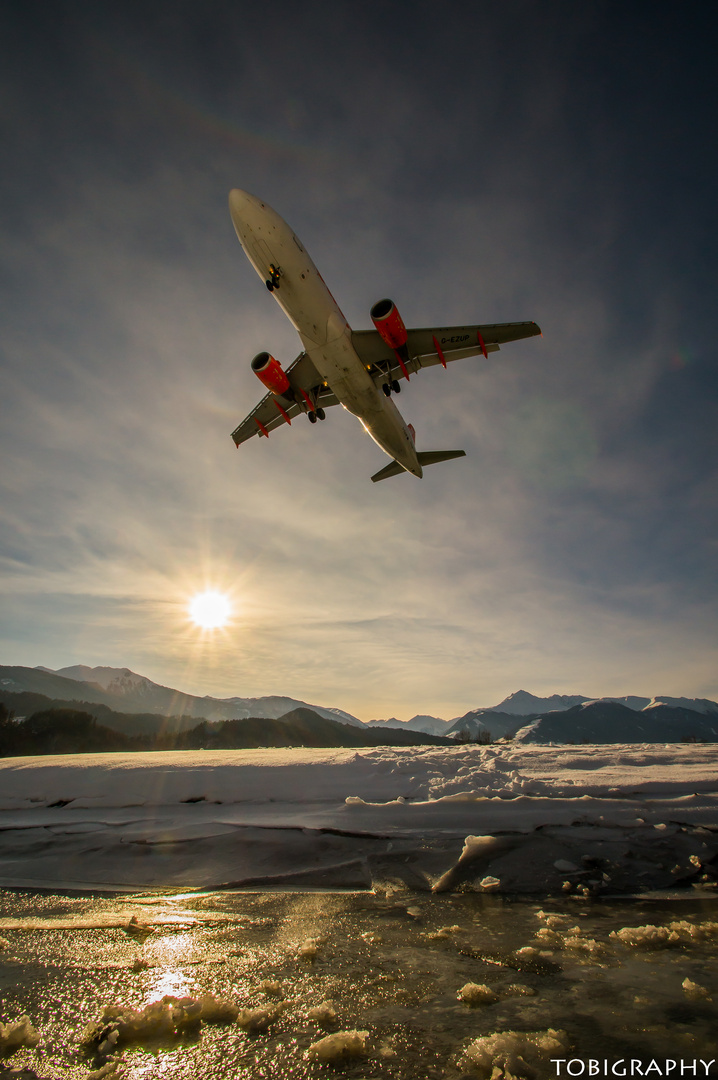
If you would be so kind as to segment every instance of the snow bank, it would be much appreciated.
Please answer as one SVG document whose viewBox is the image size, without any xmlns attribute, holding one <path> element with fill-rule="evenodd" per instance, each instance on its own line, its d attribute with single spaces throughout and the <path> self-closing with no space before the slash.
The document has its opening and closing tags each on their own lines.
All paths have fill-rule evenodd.
<svg viewBox="0 0 718 1080">
<path fill-rule="evenodd" d="M 70 755 L 0 759 L 0 811 L 69 805 L 76 809 L 160 806 L 183 804 L 203 805 L 340 803 L 357 805 L 395 804 L 488 798 L 612 796 L 618 792 L 660 795 L 682 795 L 718 789 L 718 745 L 680 744 L 666 748 L 654 746 L 507 746 L 499 748 L 474 745 L 451 747 L 340 749 L 311 749 L 307 748 Z"/>
<path fill-rule="evenodd" d="M 377 884 L 370 858 L 399 839 L 427 852 L 434 846 L 463 839 L 464 850 L 414 876 L 416 888 L 452 889 L 470 876 L 475 887 L 512 892 L 522 877 L 560 889 L 556 866 L 570 866 L 568 891 L 585 892 L 605 888 L 615 875 L 596 873 L 597 887 L 583 880 L 590 868 L 574 848 L 581 824 L 593 827 L 588 842 L 595 842 L 598 829 L 657 829 L 653 839 L 675 839 L 676 822 L 712 827 L 718 818 L 718 745 L 561 747 L 517 745 L 481 746 L 475 744 L 450 747 L 159 752 L 0 759 L 0 885 L 39 887 L 205 887 L 234 886 L 362 888 Z M 679 853 L 685 876 L 696 873 L 697 887 L 712 889 L 712 834 L 707 828 L 692 848 Z M 550 848 L 547 831 L 535 840 L 547 856 L 540 867 L 527 858 L 523 840 L 541 825 L 567 829 L 569 843 Z M 697 874 L 707 853 L 710 873 L 701 886 Z M 698 864 L 686 865 L 689 856 L 702 852 Z M 630 867 L 619 890 L 626 890 Z"/>
</svg>

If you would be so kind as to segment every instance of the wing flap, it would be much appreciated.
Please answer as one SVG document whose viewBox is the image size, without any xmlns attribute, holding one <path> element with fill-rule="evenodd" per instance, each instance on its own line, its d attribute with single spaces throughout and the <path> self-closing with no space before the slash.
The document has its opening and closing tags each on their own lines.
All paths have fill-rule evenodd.
<svg viewBox="0 0 718 1080">
<path fill-rule="evenodd" d="M 410 362 L 407 366 L 411 374 L 425 367 L 434 366 L 442 362 L 436 347 L 438 345 L 446 362 L 483 354 L 482 341 L 487 353 L 497 351 L 502 344 L 541 334 L 540 329 L 535 322 L 495 324 L 478 324 L 470 326 L 411 329 L 407 330 L 407 348 Z M 375 382 L 400 377 L 402 373 L 395 354 L 385 343 L 376 330 L 352 331 L 352 344 L 362 362 L 375 368 Z"/>
</svg>

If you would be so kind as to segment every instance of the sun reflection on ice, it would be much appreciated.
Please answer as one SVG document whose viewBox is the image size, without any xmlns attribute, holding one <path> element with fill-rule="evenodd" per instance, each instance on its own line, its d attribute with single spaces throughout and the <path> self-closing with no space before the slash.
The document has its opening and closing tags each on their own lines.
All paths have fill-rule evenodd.
<svg viewBox="0 0 718 1080">
<path fill-rule="evenodd" d="M 144 993 L 145 1005 L 160 1000 L 166 996 L 181 998 L 190 994 L 191 982 L 181 965 L 189 963 L 195 950 L 195 943 L 190 933 L 164 936 L 151 944 L 151 948 L 145 947 L 145 957 L 152 965 L 146 972 L 146 980 Z"/>
</svg>

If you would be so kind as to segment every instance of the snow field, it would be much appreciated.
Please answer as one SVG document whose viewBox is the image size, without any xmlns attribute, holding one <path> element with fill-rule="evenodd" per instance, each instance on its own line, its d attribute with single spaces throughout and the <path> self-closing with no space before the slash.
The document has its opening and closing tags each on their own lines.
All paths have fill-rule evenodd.
<svg viewBox="0 0 718 1080">
<path fill-rule="evenodd" d="M 369 887 L 388 883 L 404 863 L 402 884 L 422 890 L 450 891 L 471 881 L 479 891 L 591 894 L 671 887 L 680 880 L 707 891 L 717 887 L 712 858 L 718 826 L 718 745 L 561 747 L 509 746 L 476 746 L 351 750 L 273 750 L 90 755 L 0 760 L 0 886 L 117 888 L 150 887 Z"/>
</svg>

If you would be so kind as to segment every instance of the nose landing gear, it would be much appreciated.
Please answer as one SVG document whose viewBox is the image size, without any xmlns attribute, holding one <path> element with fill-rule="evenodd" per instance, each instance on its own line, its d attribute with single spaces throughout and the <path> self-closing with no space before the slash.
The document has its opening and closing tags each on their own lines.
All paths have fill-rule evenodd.
<svg viewBox="0 0 718 1080">
<path fill-rule="evenodd" d="M 270 292 L 279 288 L 281 271 L 272 264 L 270 264 L 269 271 L 270 277 L 265 281 L 266 286 Z"/>
</svg>

